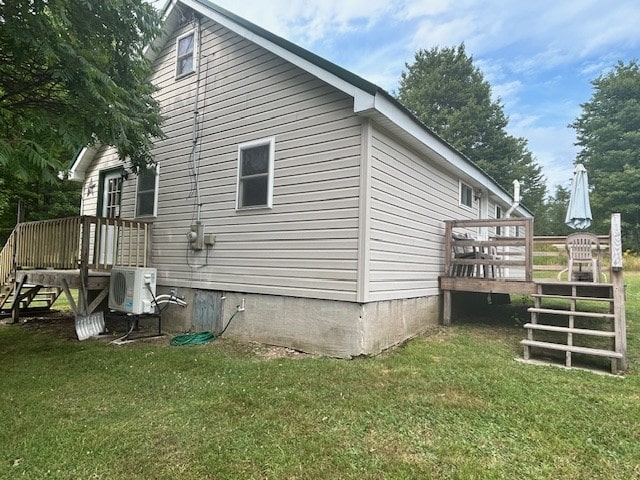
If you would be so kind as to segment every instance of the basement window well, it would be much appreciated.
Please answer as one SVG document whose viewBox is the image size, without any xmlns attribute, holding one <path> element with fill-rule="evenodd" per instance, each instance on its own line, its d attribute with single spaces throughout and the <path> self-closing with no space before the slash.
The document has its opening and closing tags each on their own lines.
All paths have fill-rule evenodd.
<svg viewBox="0 0 640 480">
<path fill-rule="evenodd" d="M 274 164 L 275 140 L 272 138 L 241 144 L 238 149 L 238 169 L 236 209 L 259 208 L 272 208 Z"/>
</svg>

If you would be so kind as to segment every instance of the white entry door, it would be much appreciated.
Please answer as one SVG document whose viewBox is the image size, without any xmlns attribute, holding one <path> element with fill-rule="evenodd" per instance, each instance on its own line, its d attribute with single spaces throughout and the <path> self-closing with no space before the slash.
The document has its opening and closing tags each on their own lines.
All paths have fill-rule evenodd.
<svg viewBox="0 0 640 480">
<path fill-rule="evenodd" d="M 122 176 L 120 171 L 104 174 L 102 189 L 103 195 L 101 216 L 111 219 L 120 218 L 122 183 Z M 112 225 L 101 225 L 100 242 L 99 263 L 102 265 L 112 265 L 114 261 L 114 255 L 116 251 L 117 234 L 116 227 Z"/>
</svg>

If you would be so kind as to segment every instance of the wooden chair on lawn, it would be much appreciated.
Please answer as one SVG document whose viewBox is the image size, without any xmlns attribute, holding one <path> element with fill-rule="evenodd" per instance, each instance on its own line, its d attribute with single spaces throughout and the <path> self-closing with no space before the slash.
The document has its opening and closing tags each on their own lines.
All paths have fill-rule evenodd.
<svg viewBox="0 0 640 480">
<path fill-rule="evenodd" d="M 558 278 L 564 271 L 568 271 L 568 281 L 578 281 L 581 279 L 574 270 L 576 266 L 581 273 L 583 265 L 591 265 L 592 281 L 595 283 L 599 282 L 601 272 L 606 281 L 606 275 L 600 271 L 600 243 L 597 236 L 591 233 L 585 232 L 579 232 L 568 235 L 566 242 L 566 247 L 568 255 L 568 268 L 559 273 Z"/>
</svg>

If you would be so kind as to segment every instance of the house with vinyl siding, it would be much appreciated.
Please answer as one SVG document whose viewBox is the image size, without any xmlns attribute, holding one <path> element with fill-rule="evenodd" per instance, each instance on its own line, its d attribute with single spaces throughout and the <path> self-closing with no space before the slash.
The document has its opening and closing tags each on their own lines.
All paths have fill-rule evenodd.
<svg viewBox="0 0 640 480">
<path fill-rule="evenodd" d="M 511 207 L 511 197 L 480 169 L 419 122 L 388 93 L 360 77 L 205 0 L 173 0 L 164 10 L 164 30 L 149 53 L 154 63 L 153 78 L 166 121 L 164 127 L 166 138 L 156 141 L 153 164 L 145 171 L 133 172 L 120 162 L 112 148 L 98 146 L 85 149 L 72 165 L 71 177 L 84 183 L 81 214 L 147 220 L 153 223 L 151 262 L 156 269 L 159 293 L 174 290 L 188 302 L 187 308 L 172 307 L 165 312 L 162 323 L 173 330 L 222 330 L 234 316 L 224 335 L 339 357 L 375 354 L 439 323 L 442 302 L 437 279 L 444 271 L 444 220 L 494 218 Z M 513 216 L 530 216 L 526 210 L 518 206 Z"/>
</svg>

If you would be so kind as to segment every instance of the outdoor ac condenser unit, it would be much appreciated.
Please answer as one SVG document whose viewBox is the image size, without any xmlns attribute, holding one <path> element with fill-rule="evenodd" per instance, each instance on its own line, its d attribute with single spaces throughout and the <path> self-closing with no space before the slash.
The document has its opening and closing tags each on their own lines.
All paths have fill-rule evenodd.
<svg viewBox="0 0 640 480">
<path fill-rule="evenodd" d="M 154 313 L 155 309 L 154 300 L 156 289 L 156 279 L 157 273 L 155 268 L 127 267 L 113 267 L 111 273 L 109 295 L 109 308 L 117 311 L 124 312 L 136 315 Z"/>
</svg>

